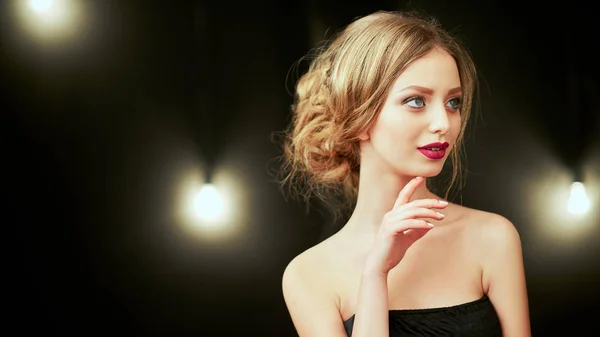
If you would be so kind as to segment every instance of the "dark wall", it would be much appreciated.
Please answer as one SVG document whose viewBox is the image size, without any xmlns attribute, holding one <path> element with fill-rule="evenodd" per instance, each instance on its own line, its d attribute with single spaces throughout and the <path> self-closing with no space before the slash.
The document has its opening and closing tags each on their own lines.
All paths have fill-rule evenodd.
<svg viewBox="0 0 600 337">
<path fill-rule="evenodd" d="M 7 1 L 1 12 L 0 76 L 3 148 L 2 183 L 9 306 L 9 322 L 24 335 L 42 331 L 51 336 L 86 336 L 122 333 L 131 336 L 231 336 L 235 335 L 290 336 L 296 335 L 281 296 L 280 279 L 286 264 L 297 254 L 320 241 L 330 228 L 328 215 L 314 211 L 307 215 L 298 203 L 285 201 L 266 169 L 279 152 L 271 133 L 282 130 L 289 120 L 291 79 L 286 78 L 293 63 L 314 46 L 315 38 L 342 27 L 354 18 L 379 9 L 421 9 L 438 17 L 443 25 L 462 37 L 473 53 L 481 74 L 481 113 L 468 139 L 468 184 L 454 201 L 507 216 L 518 227 L 523 243 L 534 336 L 590 331 L 595 327 L 593 305 L 599 301 L 594 284 L 599 280 L 600 124 L 598 65 L 592 46 L 599 32 L 591 7 L 574 2 L 556 8 L 520 2 L 441 1 L 373 2 L 352 5 L 333 1 L 223 3 L 90 1 L 89 16 L 76 41 L 59 47 L 46 45 L 28 36 Z M 184 175 L 210 168 L 226 171 L 238 181 L 241 215 L 231 237 L 185 231 L 174 213 Z M 574 167 L 579 167 L 593 203 L 590 213 L 579 219 L 564 216 L 563 207 Z"/>
</svg>

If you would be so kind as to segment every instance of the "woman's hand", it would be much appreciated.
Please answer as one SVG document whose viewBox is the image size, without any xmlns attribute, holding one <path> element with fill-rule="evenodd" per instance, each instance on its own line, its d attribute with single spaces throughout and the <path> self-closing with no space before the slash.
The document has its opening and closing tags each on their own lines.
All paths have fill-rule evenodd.
<svg viewBox="0 0 600 337">
<path fill-rule="evenodd" d="M 441 220 L 445 217 L 434 209 L 442 209 L 447 206 L 447 202 L 434 199 L 422 199 L 409 202 L 411 197 L 419 185 L 423 183 L 425 179 L 421 177 L 417 177 L 409 182 L 400 192 L 398 197 L 393 207 L 389 212 L 385 214 L 366 262 L 364 271 L 368 273 L 381 273 L 385 275 L 401 261 L 406 251 L 412 244 L 425 235 L 434 225 L 421 218 L 427 218 Z"/>
</svg>

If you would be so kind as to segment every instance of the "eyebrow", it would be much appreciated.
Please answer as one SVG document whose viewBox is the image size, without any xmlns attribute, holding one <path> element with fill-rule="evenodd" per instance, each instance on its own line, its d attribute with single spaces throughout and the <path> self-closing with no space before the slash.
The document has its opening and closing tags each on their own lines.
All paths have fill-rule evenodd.
<svg viewBox="0 0 600 337">
<path fill-rule="evenodd" d="M 432 95 L 434 92 L 434 90 L 429 88 L 418 86 L 416 86 L 412 85 L 414 86 L 409 86 L 404 88 L 398 91 L 400 92 L 408 90 L 415 90 L 427 95 Z M 458 94 L 462 92 L 462 91 L 461 87 L 457 87 L 452 89 L 448 92 L 449 95 Z"/>
</svg>

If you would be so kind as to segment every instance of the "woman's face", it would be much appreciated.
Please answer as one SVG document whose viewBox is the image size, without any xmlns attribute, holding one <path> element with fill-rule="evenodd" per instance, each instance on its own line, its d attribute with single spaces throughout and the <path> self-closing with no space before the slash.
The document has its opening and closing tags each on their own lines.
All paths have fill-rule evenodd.
<svg viewBox="0 0 600 337">
<path fill-rule="evenodd" d="M 455 60 L 446 52 L 440 49 L 434 49 L 428 54 L 409 65 L 394 83 L 375 122 L 364 141 L 378 161 L 396 173 L 411 176 L 435 176 L 441 172 L 443 165 L 455 143 L 461 127 L 461 84 L 458 70 Z"/>
</svg>

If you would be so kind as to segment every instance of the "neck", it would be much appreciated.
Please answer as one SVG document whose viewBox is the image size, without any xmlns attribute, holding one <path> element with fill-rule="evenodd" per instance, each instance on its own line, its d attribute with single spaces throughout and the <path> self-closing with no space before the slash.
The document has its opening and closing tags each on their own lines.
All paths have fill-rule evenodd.
<svg viewBox="0 0 600 337">
<path fill-rule="evenodd" d="M 360 174 L 358 194 L 356 205 L 350 218 L 344 227 L 344 231 L 359 233 L 363 235 L 374 234 L 378 230 L 384 215 L 391 210 L 398 197 L 399 193 L 404 187 L 415 176 L 401 175 L 397 172 L 384 169 L 380 166 L 374 165 L 372 160 L 362 161 Z M 441 199 L 429 190 L 423 182 L 414 193 L 410 200 L 423 199 L 428 198 Z"/>
</svg>

